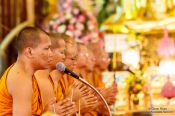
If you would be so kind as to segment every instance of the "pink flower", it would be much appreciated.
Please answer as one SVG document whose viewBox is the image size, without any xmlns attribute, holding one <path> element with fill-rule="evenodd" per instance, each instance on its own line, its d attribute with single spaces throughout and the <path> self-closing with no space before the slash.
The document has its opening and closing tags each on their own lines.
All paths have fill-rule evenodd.
<svg viewBox="0 0 175 116">
<path fill-rule="evenodd" d="M 62 24 L 65 20 L 65 17 L 63 16 L 59 18 L 59 19 Z"/>
<path fill-rule="evenodd" d="M 88 38 L 88 40 L 90 40 L 94 38 L 94 36 L 95 38 L 94 33 L 89 33 L 86 35 Z"/>
<path fill-rule="evenodd" d="M 71 24 L 73 24 L 77 21 L 76 20 L 75 18 L 71 18 L 70 21 Z"/>
<path fill-rule="evenodd" d="M 77 37 L 78 37 L 83 33 L 81 31 L 77 30 L 74 31 L 74 36 Z"/>
<path fill-rule="evenodd" d="M 87 13 L 87 17 L 88 16 L 90 20 L 94 19 L 94 17 L 91 13 Z"/>
<path fill-rule="evenodd" d="M 83 30 L 84 29 L 84 25 L 80 23 L 76 23 L 76 28 L 79 30 Z"/>
<path fill-rule="evenodd" d="M 58 19 L 60 17 L 64 17 L 64 13 L 62 12 L 60 12 L 59 15 Z"/>
<path fill-rule="evenodd" d="M 67 0 L 67 3 L 71 4 L 72 2 L 72 0 Z"/>
<path fill-rule="evenodd" d="M 71 13 L 72 9 L 71 8 L 67 8 L 66 11 L 67 13 Z"/>
<path fill-rule="evenodd" d="M 89 30 L 93 30 L 94 28 L 94 24 L 93 26 L 92 22 L 88 21 L 88 28 Z"/>
<path fill-rule="evenodd" d="M 63 5 L 63 8 L 67 9 L 68 8 L 71 6 L 69 4 L 65 2 Z"/>
<path fill-rule="evenodd" d="M 85 20 L 85 16 L 81 15 L 78 17 L 79 22 L 82 22 L 82 24 Z"/>
<path fill-rule="evenodd" d="M 69 26 L 68 24 L 68 30 L 72 31 L 73 29 L 74 31 L 74 27 L 71 23 Z"/>
<path fill-rule="evenodd" d="M 80 38 L 83 42 L 84 43 L 88 43 L 89 39 L 89 37 L 87 36 L 82 36 L 84 37 Z"/>
<path fill-rule="evenodd" d="M 73 10 L 73 14 L 76 15 L 79 13 L 79 9 L 75 8 Z"/>
<path fill-rule="evenodd" d="M 93 32 L 91 36 L 92 38 L 93 39 L 94 39 L 98 37 L 98 35 L 95 31 L 94 34 Z"/>
<path fill-rule="evenodd" d="M 53 30 L 56 31 L 57 31 L 58 27 L 59 26 L 55 23 L 53 26 Z"/>
</svg>

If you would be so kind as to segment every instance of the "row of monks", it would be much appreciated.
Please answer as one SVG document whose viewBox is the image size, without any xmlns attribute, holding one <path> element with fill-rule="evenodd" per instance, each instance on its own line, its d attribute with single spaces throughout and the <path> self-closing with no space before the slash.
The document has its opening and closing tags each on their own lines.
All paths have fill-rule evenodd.
<svg viewBox="0 0 175 116">
<path fill-rule="evenodd" d="M 0 81 L 0 116 L 24 116 L 39 115 L 48 116 L 53 115 L 64 116 L 68 115 L 71 116 L 75 115 L 90 116 L 105 115 L 109 115 L 103 103 L 95 92 L 87 86 L 78 81 L 70 76 L 60 71 L 56 70 L 56 64 L 63 61 L 67 68 L 73 71 L 92 85 L 99 90 L 99 92 L 104 96 L 109 106 L 115 103 L 116 99 L 115 97 L 117 93 L 117 84 L 113 83 L 110 87 L 106 88 L 104 83 L 102 81 L 102 72 L 107 69 L 110 60 L 107 53 L 97 43 L 86 45 L 82 43 L 77 43 L 74 38 L 64 34 L 52 33 L 47 33 L 35 27 L 26 27 L 19 33 L 15 44 L 18 52 L 18 56 L 16 62 L 9 67 L 4 73 Z"/>
</svg>

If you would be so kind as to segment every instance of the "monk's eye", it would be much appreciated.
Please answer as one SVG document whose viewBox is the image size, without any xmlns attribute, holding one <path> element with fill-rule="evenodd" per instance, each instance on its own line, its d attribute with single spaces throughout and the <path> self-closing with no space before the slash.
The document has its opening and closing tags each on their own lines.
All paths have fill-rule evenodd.
<svg viewBox="0 0 175 116">
<path fill-rule="evenodd" d="M 43 49 L 46 50 L 47 50 L 51 47 L 47 47 L 45 48 Z"/>
<path fill-rule="evenodd" d="M 60 52 L 61 54 L 65 54 L 65 50 Z"/>
<path fill-rule="evenodd" d="M 71 58 L 71 60 L 77 60 L 75 58 Z"/>
</svg>

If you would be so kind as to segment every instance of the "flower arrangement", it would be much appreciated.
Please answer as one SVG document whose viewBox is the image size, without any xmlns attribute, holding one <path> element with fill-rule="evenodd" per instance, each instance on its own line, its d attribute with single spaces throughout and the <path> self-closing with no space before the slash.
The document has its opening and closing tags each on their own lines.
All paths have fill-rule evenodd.
<svg viewBox="0 0 175 116">
<path fill-rule="evenodd" d="M 132 75 L 134 74 L 130 75 L 127 79 L 126 77 L 126 80 L 125 80 L 128 91 L 130 94 L 137 94 L 141 91 L 143 90 L 144 92 L 146 81 L 144 77 L 143 79 L 143 73 L 139 72 L 138 74 Z"/>
<path fill-rule="evenodd" d="M 64 33 L 78 40 L 86 43 L 87 42 L 92 41 L 99 38 L 99 35 L 97 23 L 94 16 L 90 13 L 85 11 L 86 10 L 81 9 L 81 8 L 77 3 L 77 1 L 73 0 L 67 0 L 63 3 L 62 7 L 63 7 L 61 12 L 60 12 L 54 16 L 53 17 L 50 21 L 47 27 L 48 29 L 45 31 L 51 32 L 55 32 Z"/>
</svg>

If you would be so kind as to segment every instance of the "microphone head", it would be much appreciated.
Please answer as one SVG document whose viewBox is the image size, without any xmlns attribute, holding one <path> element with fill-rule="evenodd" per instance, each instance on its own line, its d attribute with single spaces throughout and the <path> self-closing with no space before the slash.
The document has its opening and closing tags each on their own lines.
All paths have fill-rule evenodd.
<svg viewBox="0 0 175 116">
<path fill-rule="evenodd" d="M 60 71 L 64 72 L 66 68 L 63 62 L 58 62 L 56 65 L 56 69 Z"/>
</svg>

